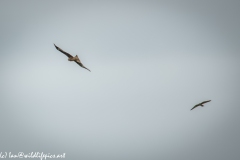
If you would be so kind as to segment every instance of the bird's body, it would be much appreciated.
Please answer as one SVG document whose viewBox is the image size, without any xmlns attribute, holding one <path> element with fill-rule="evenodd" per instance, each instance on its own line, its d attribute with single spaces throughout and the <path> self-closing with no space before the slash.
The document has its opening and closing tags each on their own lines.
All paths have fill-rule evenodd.
<svg viewBox="0 0 240 160">
<path fill-rule="evenodd" d="M 192 110 L 197 107 L 199 106 L 204 107 L 203 103 L 204 104 L 210 102 L 212 100 L 207 100 L 209 101 L 204 101 L 194 106 L 191 110 Z"/>
<path fill-rule="evenodd" d="M 68 57 L 68 61 L 73 61 L 77 63 L 77 64 L 83 68 L 84 68 L 88 70 L 91 72 L 90 70 L 83 65 L 77 55 L 74 57 L 68 53 L 64 51 L 60 48 L 54 44 L 54 45 L 58 51 L 62 52 L 64 54 Z"/>
<path fill-rule="evenodd" d="M 68 61 L 78 61 L 79 60 L 77 56 L 73 57 L 68 58 Z"/>
</svg>

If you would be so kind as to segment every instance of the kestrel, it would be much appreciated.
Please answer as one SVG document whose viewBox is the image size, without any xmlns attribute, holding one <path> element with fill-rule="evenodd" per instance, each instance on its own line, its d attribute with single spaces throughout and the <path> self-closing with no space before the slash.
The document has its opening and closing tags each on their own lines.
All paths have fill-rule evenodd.
<svg viewBox="0 0 240 160">
<path fill-rule="evenodd" d="M 192 110 L 197 107 L 200 106 L 204 107 L 203 103 L 204 104 L 210 102 L 212 100 L 207 100 L 209 101 L 204 101 L 194 106 L 191 110 Z"/>
<path fill-rule="evenodd" d="M 54 45 L 58 51 L 62 52 L 64 54 L 68 57 L 68 61 L 73 61 L 77 63 L 77 64 L 83 68 L 84 68 L 88 70 L 91 72 L 90 70 L 83 65 L 77 55 L 74 57 L 68 53 L 64 51 L 60 48 L 54 44 Z"/>
</svg>

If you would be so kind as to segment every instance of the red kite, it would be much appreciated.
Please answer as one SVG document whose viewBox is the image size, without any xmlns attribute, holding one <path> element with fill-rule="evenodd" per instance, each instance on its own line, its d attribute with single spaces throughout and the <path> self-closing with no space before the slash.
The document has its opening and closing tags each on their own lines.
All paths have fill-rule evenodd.
<svg viewBox="0 0 240 160">
<path fill-rule="evenodd" d="M 58 51 L 62 52 L 64 54 L 68 57 L 68 61 L 73 61 L 77 63 L 77 64 L 83 68 L 84 68 L 90 71 L 91 72 L 90 70 L 83 65 L 77 55 L 74 57 L 68 53 L 64 51 L 60 48 L 58 47 L 54 44 L 54 45 Z"/>
<path fill-rule="evenodd" d="M 200 106 L 204 107 L 203 103 L 204 104 L 210 102 L 212 100 L 207 100 L 209 101 L 204 101 L 194 106 L 191 110 L 192 110 L 197 107 Z"/>
</svg>

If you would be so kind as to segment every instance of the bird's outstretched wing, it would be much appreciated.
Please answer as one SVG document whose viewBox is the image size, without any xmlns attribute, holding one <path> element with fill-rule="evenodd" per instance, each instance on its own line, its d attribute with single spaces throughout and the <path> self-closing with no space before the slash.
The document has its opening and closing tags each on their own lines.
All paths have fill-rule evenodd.
<svg viewBox="0 0 240 160">
<path fill-rule="evenodd" d="M 81 62 L 77 62 L 75 61 L 77 64 L 83 68 L 84 68 L 91 72 L 89 69 L 84 66 Z"/>
<path fill-rule="evenodd" d="M 60 48 L 54 44 L 54 45 L 58 51 L 62 52 L 64 54 L 68 57 L 70 57 L 68 58 L 74 57 L 68 53 L 64 51 Z"/>
<path fill-rule="evenodd" d="M 204 101 L 200 104 L 204 104 L 210 102 L 212 100 L 207 100 L 209 101 Z"/>
<path fill-rule="evenodd" d="M 192 110 L 200 105 L 198 104 L 194 106 L 191 110 Z"/>
</svg>

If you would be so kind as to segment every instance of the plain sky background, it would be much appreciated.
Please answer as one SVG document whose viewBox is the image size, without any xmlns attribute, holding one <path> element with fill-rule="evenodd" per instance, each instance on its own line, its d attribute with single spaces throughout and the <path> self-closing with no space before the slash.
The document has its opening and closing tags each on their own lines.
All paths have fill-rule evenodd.
<svg viewBox="0 0 240 160">
<path fill-rule="evenodd" d="M 0 152 L 26 153 L 33 152 L 41 152 L 55 154 L 66 153 L 66 160 L 236 160 L 240 159 L 240 130 L 239 126 L 240 118 L 240 84 L 240 30 L 240 0 L 203 0 L 199 1 L 189 0 L 174 1 L 170 0 L 160 1 L 83 1 L 59 0 L 43 1 L 23 0 L 19 1 L 7 0 L 0 0 L 0 72 L 1 76 L 0 83 L 0 129 Z M 78 55 L 83 63 L 91 72 L 81 68 L 76 63 L 67 61 L 67 57 L 55 49 L 53 43 L 73 55 Z M 195 104 L 209 99 L 213 100 L 206 105 L 189 111 Z"/>
</svg>

